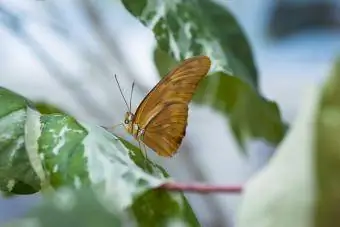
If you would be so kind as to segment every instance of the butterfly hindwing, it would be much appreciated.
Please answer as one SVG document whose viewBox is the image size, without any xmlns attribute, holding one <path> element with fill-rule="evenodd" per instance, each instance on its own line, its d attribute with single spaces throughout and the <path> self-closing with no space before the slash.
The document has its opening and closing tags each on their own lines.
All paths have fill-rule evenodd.
<svg viewBox="0 0 340 227">
<path fill-rule="evenodd" d="M 187 124 L 188 112 L 188 106 L 182 103 L 167 103 L 163 109 L 150 122 L 145 129 L 145 133 L 143 138 L 143 142 L 149 147 L 154 149 L 159 155 L 164 156 L 172 156 L 177 150 L 180 145 L 185 134 Z"/>
<path fill-rule="evenodd" d="M 188 112 L 188 105 L 199 83 L 209 71 L 211 63 L 209 58 L 205 56 L 198 56 L 186 60 L 180 65 L 165 76 L 147 95 L 137 109 L 133 123 L 137 125 L 144 130 L 143 142 L 149 147 L 162 156 L 171 156 L 176 152 L 180 145 L 185 134 L 187 124 Z"/>
</svg>

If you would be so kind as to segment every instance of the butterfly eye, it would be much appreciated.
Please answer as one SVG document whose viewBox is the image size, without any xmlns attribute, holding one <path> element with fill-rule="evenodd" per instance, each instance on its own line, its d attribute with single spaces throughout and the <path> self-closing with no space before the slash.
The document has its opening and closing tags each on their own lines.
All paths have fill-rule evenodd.
<svg viewBox="0 0 340 227">
<path fill-rule="evenodd" d="M 129 120 L 127 119 L 125 119 L 124 122 L 125 124 L 129 124 Z"/>
</svg>

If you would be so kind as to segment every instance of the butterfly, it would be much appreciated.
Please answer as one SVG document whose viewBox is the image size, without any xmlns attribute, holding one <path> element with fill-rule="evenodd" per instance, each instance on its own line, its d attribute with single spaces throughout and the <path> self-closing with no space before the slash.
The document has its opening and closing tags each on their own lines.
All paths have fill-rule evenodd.
<svg viewBox="0 0 340 227">
<path fill-rule="evenodd" d="M 139 143 L 141 142 L 161 156 L 168 157 L 172 157 L 177 151 L 182 142 L 183 137 L 185 136 L 188 117 L 188 106 L 197 87 L 200 81 L 206 76 L 210 69 L 211 62 L 208 56 L 195 56 L 184 61 L 178 66 L 172 70 L 162 79 L 158 83 L 146 96 L 139 105 L 135 113 L 131 112 L 131 101 L 133 88 L 134 84 L 132 85 L 130 101 L 130 108 L 127 104 L 118 82 L 119 89 L 128 108 L 128 113 L 126 111 L 124 123 L 125 128 Z"/>
</svg>

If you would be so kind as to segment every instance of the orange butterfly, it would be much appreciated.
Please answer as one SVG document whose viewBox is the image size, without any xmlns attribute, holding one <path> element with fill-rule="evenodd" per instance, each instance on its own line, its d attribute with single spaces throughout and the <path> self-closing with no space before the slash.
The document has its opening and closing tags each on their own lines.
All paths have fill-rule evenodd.
<svg viewBox="0 0 340 227">
<path fill-rule="evenodd" d="M 199 83 L 209 71 L 211 64 L 210 59 L 206 56 L 197 56 L 186 60 L 166 75 L 146 96 L 136 110 L 135 115 L 131 111 L 131 97 L 130 100 L 130 109 L 125 99 L 124 100 L 129 109 L 125 116 L 124 125 L 127 131 L 137 139 L 139 143 L 142 142 L 161 156 L 170 157 L 174 155 L 179 147 L 185 134 L 187 124 L 188 112 L 188 105 L 192 98 L 193 94 Z M 131 95 L 133 89 L 132 86 Z M 119 86 L 120 91 L 122 92 Z"/>
</svg>

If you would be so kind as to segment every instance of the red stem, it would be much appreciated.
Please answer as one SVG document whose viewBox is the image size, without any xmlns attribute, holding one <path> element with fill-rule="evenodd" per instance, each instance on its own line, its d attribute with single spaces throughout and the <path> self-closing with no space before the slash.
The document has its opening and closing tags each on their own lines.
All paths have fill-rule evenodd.
<svg viewBox="0 0 340 227">
<path fill-rule="evenodd" d="M 165 189 L 171 191 L 180 191 L 185 192 L 202 193 L 241 193 L 242 191 L 242 187 L 240 186 L 225 186 L 209 185 L 196 183 L 192 184 L 188 184 L 172 182 L 170 183 L 166 183 L 160 186 L 159 188 Z"/>
</svg>

